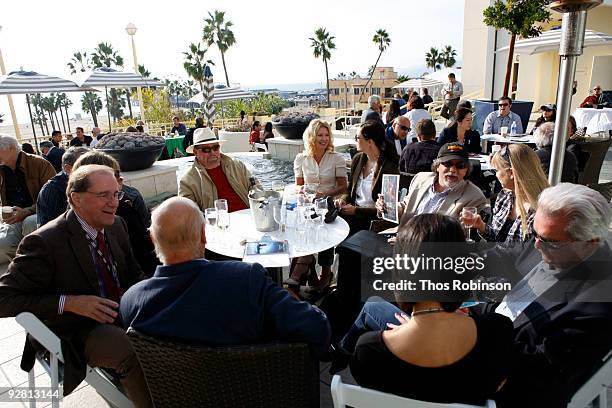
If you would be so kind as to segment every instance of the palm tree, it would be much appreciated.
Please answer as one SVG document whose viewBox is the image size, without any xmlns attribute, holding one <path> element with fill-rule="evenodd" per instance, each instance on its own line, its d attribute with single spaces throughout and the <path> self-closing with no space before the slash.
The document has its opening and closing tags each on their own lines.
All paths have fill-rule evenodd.
<svg viewBox="0 0 612 408">
<path fill-rule="evenodd" d="M 86 52 L 78 52 L 73 53 L 71 61 L 67 64 L 71 71 L 71 74 L 76 74 L 76 72 L 84 72 L 92 68 L 92 63 Z M 96 127 L 98 126 L 97 121 L 97 112 L 94 105 L 90 105 L 86 110 L 84 107 L 83 111 L 91 113 L 94 123 Z M 98 97 L 92 92 L 85 92 L 85 94 L 82 98 L 82 103 L 86 102 L 91 103 Z M 67 116 L 67 107 L 73 103 L 67 98 L 67 104 L 69 104 L 65 106 Z M 70 123 L 68 120 L 68 127 L 70 131 Z"/>
<path fill-rule="evenodd" d="M 151 74 L 145 67 L 144 65 L 139 64 L 138 67 L 138 73 L 144 78 L 149 78 Z"/>
<path fill-rule="evenodd" d="M 225 12 L 214 10 L 214 14 L 208 11 L 209 17 L 204 20 L 206 24 L 203 30 L 203 40 L 209 45 L 216 44 L 221 53 L 223 66 L 225 74 L 227 87 L 231 85 L 230 84 L 227 72 L 225 59 L 224 55 L 228 48 L 235 44 L 236 40 L 234 35 L 230 27 L 234 24 L 230 21 L 225 21 Z"/>
<path fill-rule="evenodd" d="M 407 81 L 411 79 L 411 77 L 406 75 L 399 75 L 395 81 L 398 84 Z"/>
<path fill-rule="evenodd" d="M 425 58 L 427 68 L 428 67 L 433 68 L 434 72 L 438 69 L 442 68 L 441 67 L 440 63 L 442 62 L 442 57 L 438 49 L 434 47 L 431 47 L 429 52 L 427 52 Z"/>
<path fill-rule="evenodd" d="M 455 65 L 456 61 L 457 52 L 450 45 L 446 45 L 443 50 L 442 53 L 441 57 L 442 61 L 441 61 L 444 65 L 446 67 L 451 67 Z"/>
<path fill-rule="evenodd" d="M 68 107 L 72 106 L 74 104 L 73 103 L 65 94 L 61 94 L 65 96 L 65 97 L 63 100 L 63 105 L 65 112 L 67 125 L 68 127 L 68 131 L 71 132 L 70 123 L 68 112 Z"/>
<path fill-rule="evenodd" d="M 124 64 L 123 58 L 119 55 L 117 51 L 113 49 L 112 45 L 107 43 L 99 43 L 91 55 L 91 60 L 94 68 L 108 67 L 109 68 L 123 68 Z M 114 118 L 120 119 L 123 114 L 122 108 L 126 105 L 123 100 L 123 94 L 127 95 L 127 100 L 129 112 L 129 116 L 133 117 L 131 105 L 130 95 L 129 91 L 125 92 L 121 90 L 111 89 L 111 97 L 108 103 L 111 106 L 106 108 L 113 111 L 117 114 L 121 113 L 121 116 L 117 117 L 111 113 Z M 116 102 L 119 106 L 113 106 Z"/>
<path fill-rule="evenodd" d="M 49 117 L 51 121 L 51 124 L 52 130 L 56 130 L 56 128 L 55 121 L 53 116 L 53 112 L 55 108 L 55 98 L 52 93 L 51 95 L 47 97 L 43 97 L 41 103 L 41 108 L 49 114 Z"/>
<path fill-rule="evenodd" d="M 362 89 L 359 99 L 360 101 L 365 91 L 373 76 L 374 71 L 381 57 L 382 53 L 386 50 L 389 45 L 391 41 L 388 33 L 383 29 L 378 29 L 372 39 L 373 43 L 377 44 L 379 50 L 379 54 L 371 72 L 369 72 L 369 77 L 365 85 Z"/>
<path fill-rule="evenodd" d="M 63 130 L 65 134 L 66 132 L 66 125 L 64 120 L 64 116 L 62 108 L 63 108 L 64 100 L 67 99 L 67 95 L 64 93 L 57 93 L 56 100 L 56 109 L 59 110 L 61 118 Z"/>
<path fill-rule="evenodd" d="M 35 111 L 34 115 L 35 119 L 39 124 L 41 130 L 41 134 L 44 136 L 50 133 L 46 122 L 46 118 L 44 114 L 44 110 L 42 107 L 42 102 L 43 98 L 42 98 L 41 94 L 33 94 L 30 99 Z M 44 123 L 44 129 L 43 126 L 43 121 Z M 46 128 L 46 133 L 44 132 Z"/>
<path fill-rule="evenodd" d="M 98 126 L 97 114 L 102 110 L 103 104 L 101 99 L 95 93 L 91 92 L 86 92 L 81 99 L 81 107 L 83 111 L 92 115 L 93 122 L 95 127 L 99 127 Z"/>
<path fill-rule="evenodd" d="M 330 107 L 330 92 L 329 81 L 328 66 L 327 62 L 331 57 L 331 50 L 335 49 L 335 45 L 333 41 L 335 37 L 330 35 L 325 28 L 321 27 L 315 30 L 315 37 L 310 37 L 311 42 L 311 46 L 313 49 L 313 54 L 315 58 L 321 57 L 324 62 L 326 75 L 327 93 L 327 106 Z"/>
<path fill-rule="evenodd" d="M 201 43 L 196 44 L 190 43 L 188 51 L 183 53 L 185 56 L 185 61 L 183 66 L 188 75 L 200 84 L 200 90 L 203 91 L 203 86 L 205 69 L 208 64 L 213 65 L 215 64 L 210 60 L 205 60 L 205 56 L 208 49 L 201 49 Z"/>
</svg>

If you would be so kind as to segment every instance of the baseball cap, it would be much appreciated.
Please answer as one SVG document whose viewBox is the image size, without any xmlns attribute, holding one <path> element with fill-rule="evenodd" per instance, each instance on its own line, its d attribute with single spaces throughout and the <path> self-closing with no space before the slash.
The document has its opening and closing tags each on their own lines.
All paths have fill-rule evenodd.
<svg viewBox="0 0 612 408">
<path fill-rule="evenodd" d="M 454 142 L 455 143 L 448 143 L 442 146 L 439 151 L 437 158 L 439 159 L 454 160 L 462 160 L 469 163 L 469 155 L 463 144 L 458 143 Z"/>
</svg>

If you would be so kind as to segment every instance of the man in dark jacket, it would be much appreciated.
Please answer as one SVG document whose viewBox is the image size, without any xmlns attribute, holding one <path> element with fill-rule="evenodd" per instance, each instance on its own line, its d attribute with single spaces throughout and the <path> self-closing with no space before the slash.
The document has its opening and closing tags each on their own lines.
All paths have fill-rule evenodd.
<svg viewBox="0 0 612 408">
<path fill-rule="evenodd" d="M 537 147 L 536 154 L 538 155 L 544 171 L 547 176 L 548 174 L 551 160 L 554 129 L 555 122 L 545 122 L 538 127 L 534 133 L 534 141 Z M 561 182 L 566 182 L 575 183 L 578 178 L 578 161 L 575 155 L 570 151 L 566 149 L 564 155 L 563 165 L 562 169 Z"/>
<path fill-rule="evenodd" d="M 326 316 L 317 308 L 292 297 L 288 291 L 274 283 L 261 265 L 230 261 L 208 261 L 203 258 L 206 241 L 203 215 L 196 204 L 187 198 L 175 197 L 163 202 L 152 214 L 151 234 L 157 253 L 163 264 L 157 268 L 153 277 L 130 288 L 123 296 L 120 309 L 124 327 L 130 326 L 151 336 L 214 345 L 235 345 L 277 340 L 308 343 L 320 354 L 328 348 L 330 331 Z"/>
<path fill-rule="evenodd" d="M 61 172 L 62 164 L 62 157 L 65 152 L 65 150 L 59 147 L 54 146 L 51 141 L 44 141 L 40 143 L 40 149 L 43 157 L 52 164 L 57 173 Z"/>
<path fill-rule="evenodd" d="M 400 158 L 399 166 L 400 174 L 413 176 L 417 173 L 431 170 L 432 163 L 437 157 L 440 147 L 435 141 L 436 133 L 435 125 L 430 119 L 422 119 L 416 125 L 416 131 L 419 142 L 410 144 L 404 149 Z"/>
<path fill-rule="evenodd" d="M 384 125 L 380 114 L 381 108 L 381 99 L 379 95 L 372 95 L 368 97 L 368 102 L 369 108 L 362 113 L 361 119 L 361 123 L 365 123 L 367 121 L 376 121 L 381 123 Z"/>
</svg>

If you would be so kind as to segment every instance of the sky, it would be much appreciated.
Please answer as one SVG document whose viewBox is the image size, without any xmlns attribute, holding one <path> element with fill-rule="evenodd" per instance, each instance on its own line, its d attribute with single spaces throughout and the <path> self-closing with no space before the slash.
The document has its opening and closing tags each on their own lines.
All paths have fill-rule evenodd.
<svg viewBox="0 0 612 408">
<path fill-rule="evenodd" d="M 342 72 L 355 71 L 363 76 L 378 57 L 378 49 L 371 39 L 378 28 L 386 29 L 392 41 L 377 66 L 392 66 L 401 74 L 421 74 L 425 69 L 424 56 L 431 46 L 441 48 L 448 44 L 458 51 L 457 65 L 461 65 L 464 0 L 411 0 L 400 3 L 356 0 L 311 0 L 307 1 L 245 0 L 174 1 L 161 3 L 136 0 L 106 0 L 102 2 L 30 0 L 26 3 L 3 1 L 0 17 L 0 45 L 7 71 L 22 69 L 71 78 L 67 64 L 75 51 L 91 51 L 101 42 L 110 43 L 125 60 L 126 70 L 133 67 L 131 41 L 124 28 L 131 22 L 139 28 L 135 36 L 138 63 L 142 64 L 158 78 L 188 79 L 183 67 L 184 53 L 191 42 L 201 41 L 202 30 L 208 11 L 218 9 L 226 12 L 226 19 L 232 20 L 236 43 L 225 54 L 230 82 L 244 87 L 259 88 L 278 84 L 320 83 L 324 86 L 325 72 L 322 60 L 314 58 L 309 39 L 318 27 L 325 27 L 335 38 L 336 47 L 329 62 L 330 79 Z M 212 70 L 216 82 L 225 82 L 219 50 L 213 44 L 206 55 L 216 64 Z M 24 96 L 13 96 L 20 124 L 29 121 Z M 11 121 L 6 97 L 0 95 L 0 113 L 4 113 L 5 125 Z M 73 94 L 72 115 L 80 110 L 80 94 Z"/>
</svg>

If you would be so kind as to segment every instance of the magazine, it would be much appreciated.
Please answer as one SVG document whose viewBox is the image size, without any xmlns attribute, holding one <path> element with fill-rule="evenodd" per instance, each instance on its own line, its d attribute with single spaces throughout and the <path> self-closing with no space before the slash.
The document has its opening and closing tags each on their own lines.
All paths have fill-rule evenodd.
<svg viewBox="0 0 612 408">
<path fill-rule="evenodd" d="M 399 223 L 398 210 L 398 203 L 399 175 L 383 174 L 382 187 L 382 192 L 384 196 L 385 207 L 382 215 L 382 219 L 396 223 Z"/>
</svg>

